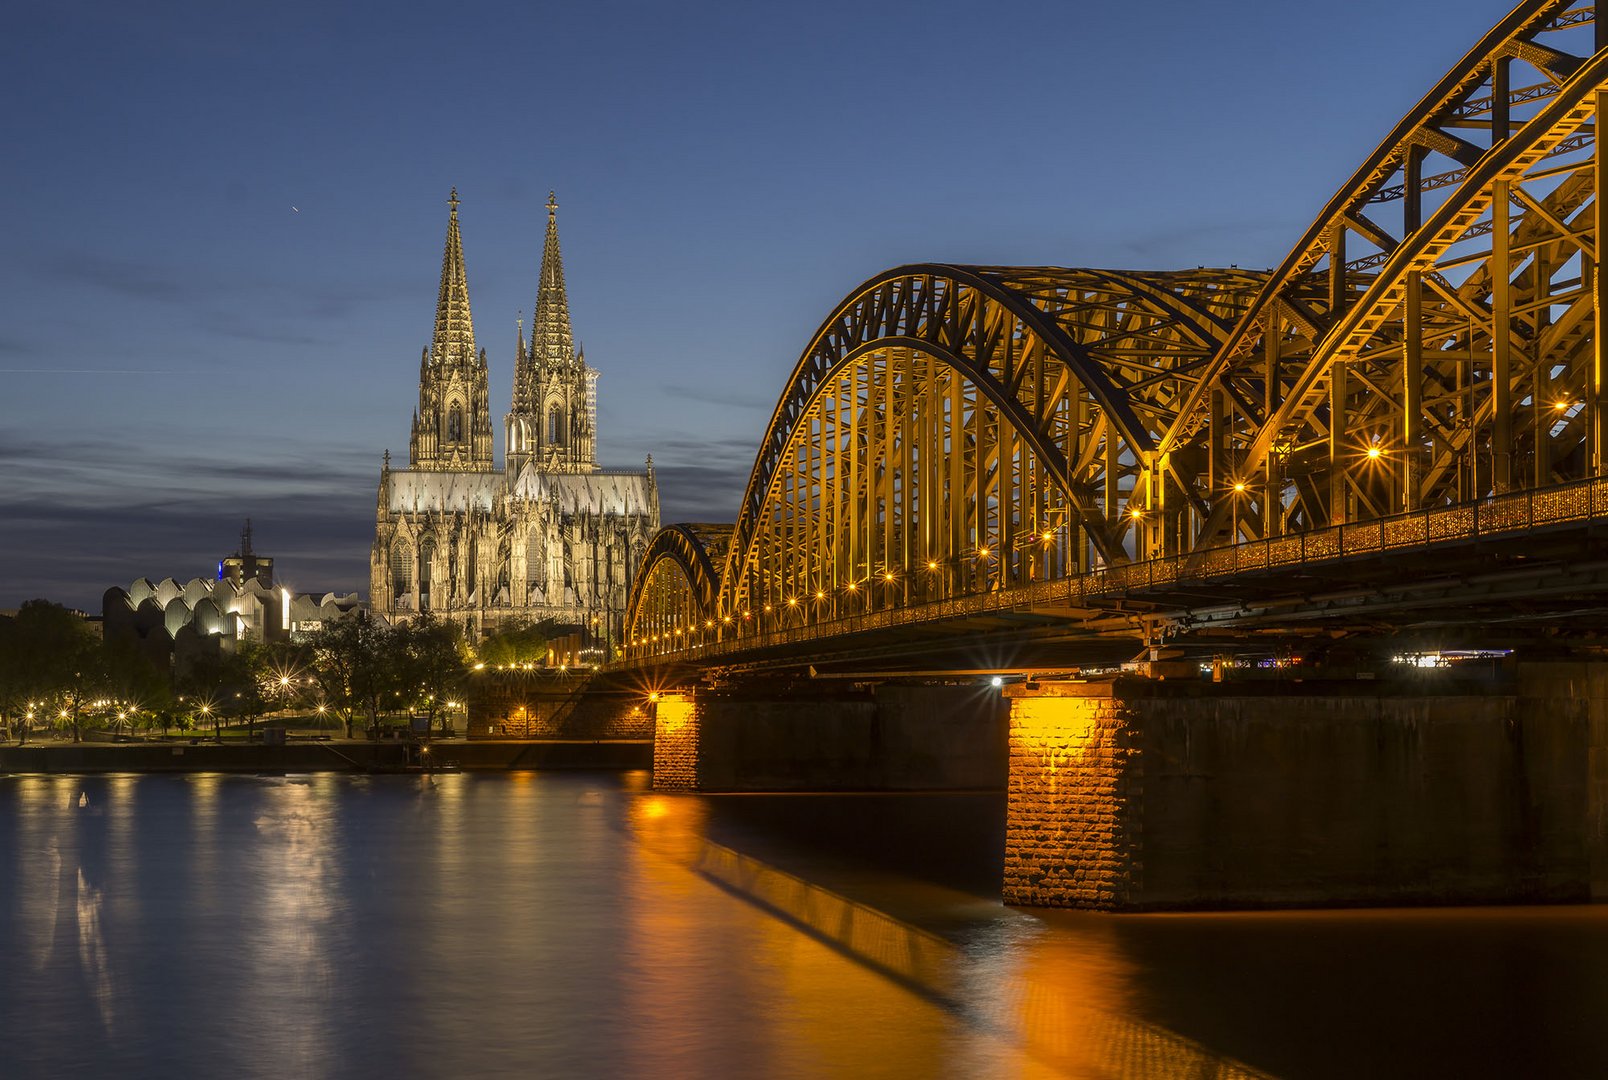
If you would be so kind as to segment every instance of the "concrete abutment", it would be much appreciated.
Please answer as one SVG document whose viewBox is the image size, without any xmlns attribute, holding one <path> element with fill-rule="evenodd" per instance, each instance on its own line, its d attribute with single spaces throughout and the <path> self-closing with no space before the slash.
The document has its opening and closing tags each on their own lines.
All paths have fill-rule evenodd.
<svg viewBox="0 0 1608 1080">
<path fill-rule="evenodd" d="M 915 791 L 999 789 L 1006 770 L 1006 722 L 1008 706 L 995 688 L 975 685 L 882 685 L 868 689 L 809 689 L 805 692 L 701 689 L 660 694 L 655 706 L 654 786 L 659 789 L 713 792 L 806 791 Z"/>
<path fill-rule="evenodd" d="M 1524 663 L 1500 682 L 1485 687 L 1348 682 L 1221 685 L 1125 679 L 1012 688 L 1004 898 L 1009 903 L 1118 911 L 1327 905 L 1563 902 L 1608 898 L 1608 664 Z"/>
<path fill-rule="evenodd" d="M 1561 902 L 1608 899 L 1608 662 L 1528 662 L 1486 678 L 1223 683 L 1118 678 L 993 688 L 971 684 L 697 690 L 663 694 L 654 708 L 654 785 L 664 791 L 1007 790 L 1002 892 L 1007 903 L 1114 911 L 1381 904 Z"/>
</svg>

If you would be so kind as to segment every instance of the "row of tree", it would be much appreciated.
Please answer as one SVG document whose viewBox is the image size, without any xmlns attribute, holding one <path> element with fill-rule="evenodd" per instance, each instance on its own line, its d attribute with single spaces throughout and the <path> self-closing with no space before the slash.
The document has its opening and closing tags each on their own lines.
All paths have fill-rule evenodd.
<svg viewBox="0 0 1608 1080">
<path fill-rule="evenodd" d="M 449 705 L 464 697 L 466 678 L 476 660 L 457 625 L 425 615 L 395 627 L 362 613 L 332 623 L 306 641 L 248 642 L 196 658 L 175 673 L 152 661 L 133 641 L 103 641 L 81 617 L 53 603 L 37 599 L 24 604 L 12 618 L 0 618 L 0 738 L 27 739 L 32 732 L 55 729 L 81 740 L 85 731 L 102 728 L 125 731 L 202 728 L 220 737 L 224 725 L 254 724 L 270 712 L 328 717 L 342 724 L 350 738 L 359 725 L 376 736 L 386 715 L 402 712 L 445 724 Z M 540 645 L 541 630 L 523 626 L 481 644 L 495 656 L 515 642 L 523 650 L 529 637 Z"/>
</svg>

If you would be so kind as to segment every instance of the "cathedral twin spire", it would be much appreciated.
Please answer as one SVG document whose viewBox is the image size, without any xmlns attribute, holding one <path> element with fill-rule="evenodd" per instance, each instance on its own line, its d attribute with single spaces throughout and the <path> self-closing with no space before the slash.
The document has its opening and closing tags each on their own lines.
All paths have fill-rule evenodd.
<svg viewBox="0 0 1608 1080">
<path fill-rule="evenodd" d="M 521 325 L 517 341 L 511 413 L 507 417 L 508 470 L 512 474 L 531 459 L 564 471 L 595 471 L 593 375 L 576 355 L 556 223 L 557 199 L 551 191 L 546 206 L 548 215 L 538 287 L 528 348 Z M 412 467 L 426 469 L 489 469 L 493 467 L 484 352 L 476 350 L 457 209 L 460 204 L 454 187 L 449 200 L 449 217 L 433 338 L 420 366 L 420 407 L 415 416 L 410 456 Z"/>
<path fill-rule="evenodd" d="M 472 361 L 477 357 L 457 210 L 460 203 L 454 187 L 449 198 L 449 219 L 431 353 L 434 363 Z"/>
<path fill-rule="evenodd" d="M 410 440 L 410 466 L 417 469 L 488 471 L 494 467 L 485 355 L 476 349 L 457 210 L 459 202 L 454 188 L 449 199 L 449 218 L 433 337 L 421 360 L 419 406 L 415 413 Z"/>
</svg>

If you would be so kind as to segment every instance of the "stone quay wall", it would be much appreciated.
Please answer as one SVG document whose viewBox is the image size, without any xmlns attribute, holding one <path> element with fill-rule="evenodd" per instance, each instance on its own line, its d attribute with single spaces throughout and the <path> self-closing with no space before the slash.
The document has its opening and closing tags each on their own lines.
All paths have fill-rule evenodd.
<svg viewBox="0 0 1608 1080">
<path fill-rule="evenodd" d="M 1010 903 L 1120 910 L 1379 904 L 1561 902 L 1608 896 L 1608 665 L 1528 664 L 1499 686 L 1468 688 L 1350 683 L 1247 686 L 1119 680 L 1013 689 L 1004 896 Z"/>
<path fill-rule="evenodd" d="M 654 784 L 661 790 L 735 791 L 998 790 L 1006 772 L 1006 705 L 992 688 L 974 686 L 884 686 L 863 690 L 808 687 L 806 693 L 760 692 L 723 693 L 706 689 L 662 696 L 656 706 Z"/>
</svg>

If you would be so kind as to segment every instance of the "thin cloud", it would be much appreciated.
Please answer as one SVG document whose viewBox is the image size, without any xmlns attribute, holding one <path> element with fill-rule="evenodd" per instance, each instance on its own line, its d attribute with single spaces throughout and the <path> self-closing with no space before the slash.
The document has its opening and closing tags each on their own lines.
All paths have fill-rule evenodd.
<svg viewBox="0 0 1608 1080">
<path fill-rule="evenodd" d="M 764 410 L 769 408 L 775 404 L 775 399 L 727 392 L 712 386 L 689 386 L 678 384 L 661 384 L 660 391 L 667 396 L 707 404 L 748 409 Z"/>
<path fill-rule="evenodd" d="M 44 260 L 43 265 L 46 272 L 70 282 L 90 285 L 119 295 L 150 301 L 178 302 L 193 296 L 195 288 L 186 286 L 171 269 L 133 260 L 119 259 L 79 252 L 66 252 Z"/>
<path fill-rule="evenodd" d="M 661 494 L 661 520 L 665 523 L 685 521 L 733 521 L 751 471 L 748 467 L 699 465 L 694 466 L 668 467 L 657 471 Z"/>
</svg>

